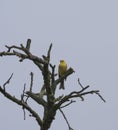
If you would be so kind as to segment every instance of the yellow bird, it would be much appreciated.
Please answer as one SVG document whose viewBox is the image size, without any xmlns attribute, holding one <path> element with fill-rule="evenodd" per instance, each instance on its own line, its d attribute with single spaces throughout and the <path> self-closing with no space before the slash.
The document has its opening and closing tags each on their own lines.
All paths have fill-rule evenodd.
<svg viewBox="0 0 118 130">
<path fill-rule="evenodd" d="M 60 78 L 62 76 L 66 73 L 67 69 L 67 65 L 65 61 L 64 60 L 60 60 L 60 63 L 58 69 L 58 74 Z M 61 81 L 60 88 L 58 89 L 64 89 L 64 81 L 65 80 Z"/>
</svg>

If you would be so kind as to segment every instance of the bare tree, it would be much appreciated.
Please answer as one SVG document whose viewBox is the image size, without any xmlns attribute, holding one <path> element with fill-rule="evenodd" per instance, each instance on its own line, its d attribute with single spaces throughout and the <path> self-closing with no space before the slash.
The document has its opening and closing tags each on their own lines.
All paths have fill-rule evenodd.
<svg viewBox="0 0 118 130">
<path fill-rule="evenodd" d="M 69 68 L 65 74 L 61 77 L 57 77 L 57 75 L 55 72 L 55 68 L 56 66 L 51 63 L 50 62 L 50 56 L 52 47 L 52 43 L 49 47 L 48 52 L 47 50 L 47 55 L 42 55 L 44 56 L 40 57 L 33 55 L 30 51 L 31 39 L 28 39 L 26 45 L 20 44 L 20 46 L 14 46 L 16 45 L 8 46 L 6 45 L 7 50 L 5 51 L 0 52 L 0 56 L 15 56 L 19 58 L 19 62 L 23 62 L 26 59 L 30 60 L 39 68 L 39 72 L 41 72 L 43 79 L 43 84 L 41 85 L 40 86 L 41 89 L 39 93 L 34 93 L 32 87 L 33 89 L 33 72 L 30 73 L 31 78 L 29 90 L 27 92 L 26 89 L 26 85 L 24 85 L 23 93 L 21 94 L 21 98 L 19 99 L 14 96 L 6 90 L 6 85 L 10 83 L 11 77 L 12 79 L 13 74 L 11 74 L 10 78 L 1 86 L 0 87 L 0 92 L 7 98 L 17 104 L 21 106 L 23 110 L 24 114 L 24 119 L 25 117 L 25 110 L 29 111 L 31 114 L 31 116 L 35 118 L 37 122 L 40 127 L 40 130 L 47 130 L 50 128 L 53 121 L 55 119 L 56 113 L 59 110 L 62 114 L 68 126 L 69 130 L 73 130 L 70 125 L 62 109 L 69 106 L 71 104 L 75 102 L 74 98 L 80 98 L 83 102 L 84 100 L 84 96 L 88 95 L 89 94 L 95 94 L 99 96 L 101 100 L 105 102 L 105 101 L 101 95 L 100 96 L 99 90 L 93 90 L 87 91 L 90 86 L 86 86 L 84 87 L 80 82 L 79 77 L 78 80 L 78 85 L 80 86 L 80 90 L 76 91 L 73 91 L 66 95 L 61 95 L 57 97 L 55 93 L 58 88 L 59 87 L 57 87 L 60 82 L 75 72 L 74 71 L 72 68 Z M 28 100 L 29 100 L 31 99 L 38 104 L 39 104 L 39 107 L 43 106 L 43 117 L 42 117 L 28 104 Z"/>
</svg>

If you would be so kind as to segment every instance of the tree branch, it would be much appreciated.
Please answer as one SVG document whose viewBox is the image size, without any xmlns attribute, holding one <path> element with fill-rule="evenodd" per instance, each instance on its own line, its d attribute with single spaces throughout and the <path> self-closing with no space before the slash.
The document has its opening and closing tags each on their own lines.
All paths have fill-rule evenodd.
<svg viewBox="0 0 118 130">
<path fill-rule="evenodd" d="M 64 113 L 60 108 L 59 110 L 63 116 L 68 126 L 69 130 L 75 130 L 73 129 L 72 129 Z"/>
<path fill-rule="evenodd" d="M 69 103 L 65 105 L 60 107 L 61 109 L 68 106 L 73 103 L 77 101 L 72 100 L 70 101 L 69 102 Z"/>
<path fill-rule="evenodd" d="M 26 94 L 39 104 L 45 107 L 47 103 L 46 102 L 45 100 L 38 95 L 32 92 L 28 91 L 27 90 Z"/>
<path fill-rule="evenodd" d="M 0 92 L 6 97 L 17 104 L 21 106 L 30 112 L 33 116 L 34 117 L 35 117 L 37 121 L 40 126 L 42 125 L 42 121 L 39 116 L 29 105 L 22 101 L 18 99 L 14 96 L 13 96 L 8 93 L 0 86 Z"/>
<path fill-rule="evenodd" d="M 3 85 L 3 88 L 5 92 L 5 88 L 7 84 L 9 84 L 11 79 L 13 75 L 13 72 L 10 77 Z"/>
<path fill-rule="evenodd" d="M 51 63 L 50 66 L 52 70 L 51 75 L 51 84 L 53 84 L 55 80 L 55 76 L 58 74 L 55 74 L 55 66 L 56 68 L 55 64 L 54 67 Z"/>
<path fill-rule="evenodd" d="M 33 82 L 33 72 L 31 72 L 30 75 L 31 75 L 31 79 L 30 88 L 30 92 L 32 92 Z"/>
<path fill-rule="evenodd" d="M 56 109 L 59 109 L 63 103 L 67 102 L 71 99 L 75 98 L 79 98 L 78 97 L 82 99 L 83 102 L 84 98 L 83 96 L 90 94 L 95 94 L 99 96 L 101 100 L 105 102 L 105 99 L 100 95 L 99 90 L 93 90 L 85 92 L 84 91 L 88 88 L 90 87 L 88 86 L 84 87 L 86 88 L 82 88 L 82 90 L 78 91 L 74 91 L 69 94 L 65 96 L 55 105 Z"/>
<path fill-rule="evenodd" d="M 28 59 L 33 61 L 34 63 L 38 62 L 40 64 L 45 64 L 45 61 L 42 59 L 36 56 L 31 54 L 30 51 L 30 49 L 31 39 L 28 39 L 26 45 L 26 47 L 24 47 L 21 43 L 20 47 L 14 45 L 12 46 L 6 46 L 8 45 L 4 46 L 9 50 L 1 52 L 0 51 L 0 56 L 11 56 L 9 55 L 13 56 L 13 55 L 18 57 L 22 59 L 19 60 L 22 61 L 25 59 Z M 14 49 L 16 49 L 24 52 L 25 54 L 15 51 Z M 12 48 L 13 50 L 11 53 Z"/>
<path fill-rule="evenodd" d="M 26 48 L 29 52 L 30 51 L 31 39 L 28 39 L 27 41 Z"/>
<path fill-rule="evenodd" d="M 48 54 L 47 52 L 47 57 L 50 61 L 50 55 L 52 47 L 52 42 L 49 47 Z"/>
</svg>

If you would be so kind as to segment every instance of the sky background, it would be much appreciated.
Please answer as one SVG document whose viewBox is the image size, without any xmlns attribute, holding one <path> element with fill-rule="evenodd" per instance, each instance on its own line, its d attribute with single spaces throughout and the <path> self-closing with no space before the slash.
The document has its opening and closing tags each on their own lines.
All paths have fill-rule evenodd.
<svg viewBox="0 0 118 130">
<path fill-rule="evenodd" d="M 89 95 L 85 97 L 85 101 L 83 102 L 79 99 L 75 100 L 78 101 L 63 110 L 69 120 L 71 127 L 75 130 L 118 130 L 118 106 L 117 102 L 118 96 L 118 63 L 117 59 L 118 55 L 118 0 L 101 0 L 97 1 L 93 0 L 53 0 L 47 1 L 43 0 L 0 0 L 0 51 L 6 50 L 4 46 L 7 45 L 16 45 L 25 44 L 28 38 L 32 39 L 31 50 L 32 53 L 41 57 L 43 53 L 45 55 L 51 42 L 53 45 L 51 56 L 51 62 L 56 65 L 56 72 L 60 59 L 65 59 L 68 64 L 68 67 L 74 68 L 75 72 L 74 74 L 70 76 L 65 84 L 66 90 L 57 91 L 57 95 L 64 93 L 65 94 L 75 90 L 81 90 L 77 83 L 78 76 L 81 82 L 84 86 L 91 85 L 90 89 L 99 90 L 101 94 L 107 102 L 103 103 L 96 95 Z M 18 58 L 14 57 L 5 57 L 0 59 L 0 86 L 9 78 L 12 72 L 14 75 L 10 83 L 7 87 L 7 91 L 11 92 L 14 95 L 19 98 L 22 92 L 24 83 L 27 85 L 27 91 L 30 83 L 30 72 L 34 71 L 34 84 L 33 91 L 36 92 L 40 90 L 42 83 L 42 77 L 37 67 L 33 65 L 33 63 L 27 60 L 21 63 L 18 62 Z M 1 121 L 0 129 L 9 130 L 7 129 L 20 130 L 30 129 L 39 130 L 39 127 L 34 118 L 28 117 L 29 113 L 26 111 L 26 119 L 24 122 L 22 108 L 13 103 L 0 94 L 0 123 Z M 60 112 L 57 112 L 56 119 L 49 130 L 68 130 L 67 125 Z M 33 102 L 29 102 L 32 106 L 35 109 L 41 113 L 42 109 Z"/>
</svg>

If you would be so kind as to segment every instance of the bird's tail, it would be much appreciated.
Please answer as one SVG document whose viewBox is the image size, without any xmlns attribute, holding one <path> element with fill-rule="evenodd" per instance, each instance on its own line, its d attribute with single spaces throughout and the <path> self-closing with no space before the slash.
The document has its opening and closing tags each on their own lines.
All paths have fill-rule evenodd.
<svg viewBox="0 0 118 130">
<path fill-rule="evenodd" d="M 59 89 L 65 89 L 64 85 L 64 81 L 65 80 L 61 81 Z"/>
</svg>

